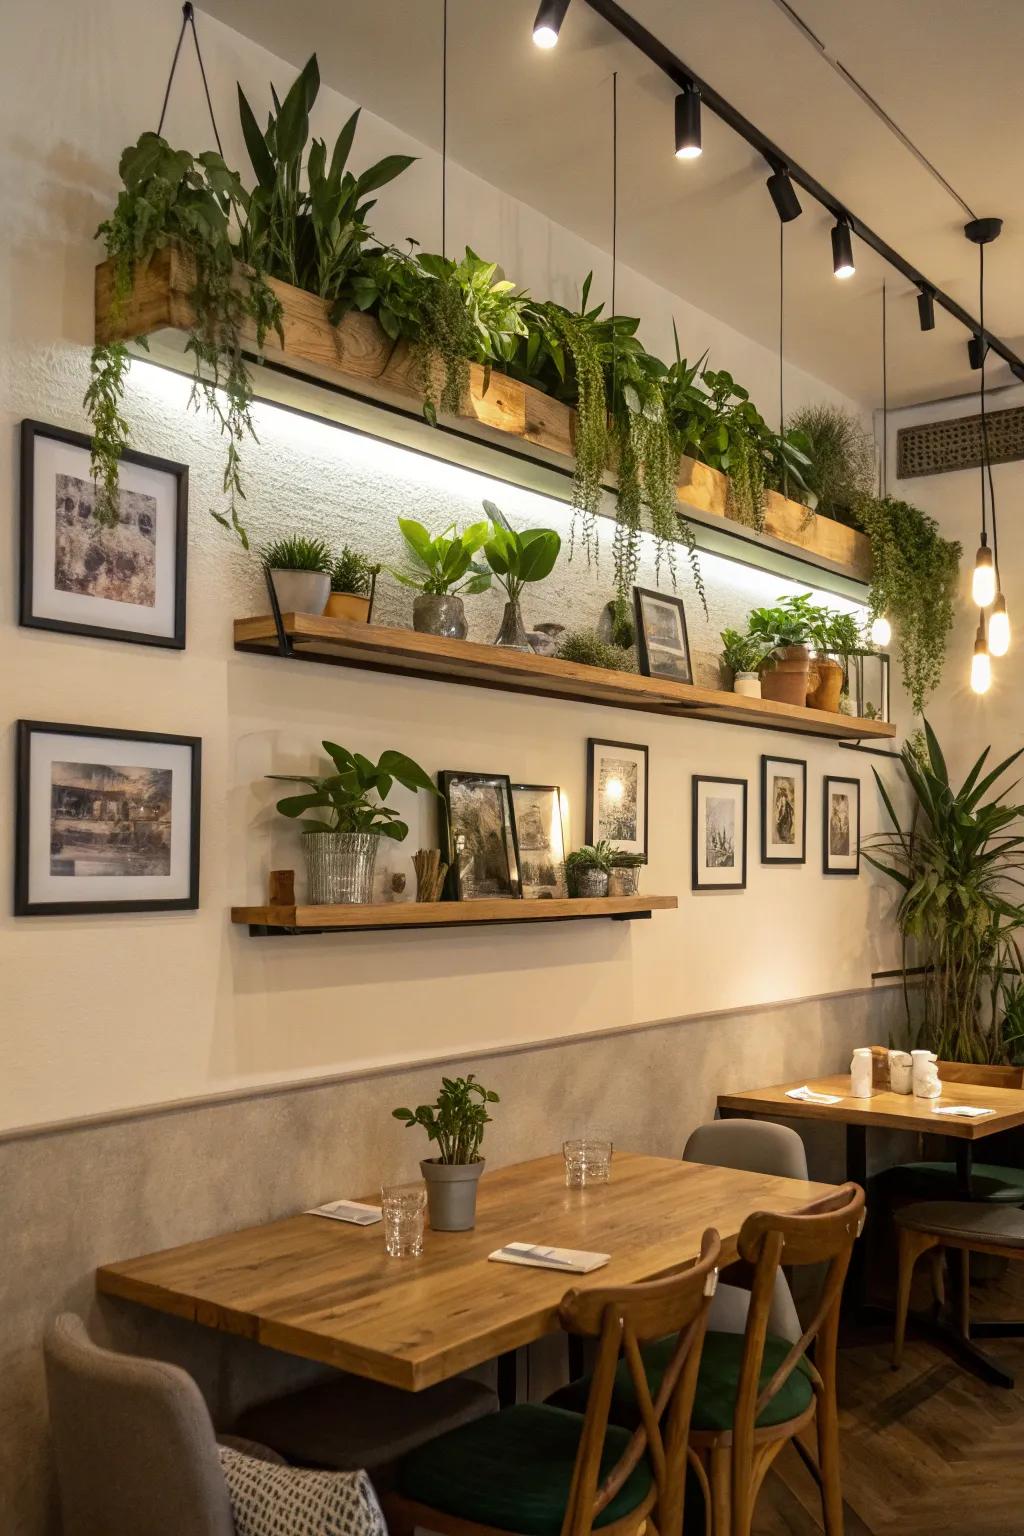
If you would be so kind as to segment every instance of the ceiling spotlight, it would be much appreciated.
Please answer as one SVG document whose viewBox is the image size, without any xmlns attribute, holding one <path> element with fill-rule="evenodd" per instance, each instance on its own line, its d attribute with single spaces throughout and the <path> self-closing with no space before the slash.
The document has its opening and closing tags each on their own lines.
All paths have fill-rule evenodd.
<svg viewBox="0 0 1024 1536">
<path fill-rule="evenodd" d="M 935 324 L 935 318 L 934 295 L 931 289 L 924 288 L 917 294 L 917 303 L 919 315 L 920 328 L 922 332 L 934 330 Z"/>
<path fill-rule="evenodd" d="M 989 651 L 992 656 L 999 657 L 1005 656 L 1009 650 L 1011 633 L 1006 601 L 1003 594 L 999 591 L 989 618 Z"/>
<path fill-rule="evenodd" d="M 976 606 L 982 609 L 988 608 L 994 601 L 996 594 L 996 577 L 992 550 L 988 545 L 986 533 L 983 529 L 976 557 L 976 562 L 972 575 L 972 600 Z"/>
<path fill-rule="evenodd" d="M 991 661 L 985 635 L 984 618 L 979 621 L 971 666 L 970 683 L 972 691 L 977 694 L 984 694 L 989 690 L 991 683 Z"/>
<path fill-rule="evenodd" d="M 691 83 L 675 97 L 675 154 L 677 159 L 694 159 L 702 154 L 701 122 L 701 99 L 699 89 Z"/>
<path fill-rule="evenodd" d="M 837 221 L 831 232 L 831 238 L 835 276 L 840 279 L 847 279 L 853 276 L 855 271 L 852 247 L 851 227 L 844 214 Z"/>
<path fill-rule="evenodd" d="M 568 9 L 569 0 L 542 0 L 533 26 L 533 40 L 536 46 L 543 49 L 553 49 L 558 41 L 560 29 Z"/>
<path fill-rule="evenodd" d="M 792 221 L 801 215 L 802 209 L 788 171 L 785 167 L 778 167 L 768 179 L 766 184 L 779 217 L 783 223 Z"/>
</svg>

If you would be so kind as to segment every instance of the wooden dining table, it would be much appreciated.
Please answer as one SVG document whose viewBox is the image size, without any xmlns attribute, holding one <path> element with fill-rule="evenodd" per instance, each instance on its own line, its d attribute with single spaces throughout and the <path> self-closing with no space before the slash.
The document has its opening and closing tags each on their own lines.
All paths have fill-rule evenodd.
<svg viewBox="0 0 1024 1536">
<path fill-rule="evenodd" d="M 742 1221 L 755 1210 L 791 1212 L 829 1193 L 833 1186 L 616 1151 L 608 1183 L 569 1190 L 560 1154 L 486 1172 L 480 1184 L 476 1227 L 463 1233 L 428 1232 L 419 1258 L 388 1258 L 381 1224 L 362 1228 L 305 1213 L 101 1267 L 96 1273 L 99 1291 L 406 1390 L 419 1391 L 491 1359 L 515 1362 L 514 1350 L 558 1329 L 558 1303 L 571 1287 L 644 1281 L 684 1267 L 696 1257 L 704 1229 L 714 1227 L 722 1239 L 722 1264 L 733 1261 Z M 488 1255 L 512 1241 L 609 1253 L 609 1264 L 587 1277 L 490 1261 Z"/>
</svg>

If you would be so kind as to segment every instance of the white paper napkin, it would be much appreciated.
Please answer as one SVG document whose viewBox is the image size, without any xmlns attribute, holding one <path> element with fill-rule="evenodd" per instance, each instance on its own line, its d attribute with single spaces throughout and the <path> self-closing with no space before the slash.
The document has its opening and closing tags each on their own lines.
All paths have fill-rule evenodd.
<svg viewBox="0 0 1024 1536">
<path fill-rule="evenodd" d="M 975 1118 L 987 1116 L 996 1113 L 993 1109 L 986 1107 L 980 1107 L 965 1105 L 952 1105 L 950 1106 L 935 1107 L 932 1112 L 937 1115 L 943 1115 L 952 1117 Z"/>
<path fill-rule="evenodd" d="M 609 1263 L 610 1255 L 590 1252 L 548 1247 L 513 1241 L 487 1256 L 493 1261 L 563 1271 L 569 1273 L 586 1274 Z"/>
<path fill-rule="evenodd" d="M 382 1220 L 382 1211 L 380 1207 L 365 1204 L 349 1200 L 340 1199 L 311 1210 L 305 1213 L 320 1216 L 333 1220 L 364 1226 L 374 1224 Z"/>
<path fill-rule="evenodd" d="M 814 1091 L 805 1085 L 787 1091 L 785 1096 L 804 1102 L 823 1105 L 835 1104 L 841 1102 L 841 1096 L 825 1094 Z"/>
</svg>

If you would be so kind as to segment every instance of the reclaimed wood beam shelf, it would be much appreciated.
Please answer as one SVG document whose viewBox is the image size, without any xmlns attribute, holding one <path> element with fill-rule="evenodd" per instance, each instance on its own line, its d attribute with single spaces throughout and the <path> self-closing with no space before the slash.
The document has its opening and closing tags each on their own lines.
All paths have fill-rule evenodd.
<svg viewBox="0 0 1024 1536">
<path fill-rule="evenodd" d="M 371 400 L 413 409 L 423 400 L 416 363 L 406 343 L 393 344 L 372 315 L 350 311 L 337 326 L 330 323 L 328 301 L 274 279 L 270 283 L 282 305 L 284 346 L 273 332 L 265 338 L 261 356 L 311 380 L 342 387 Z M 470 388 L 454 421 L 482 439 L 498 443 L 511 437 L 538 450 L 537 458 L 573 459 L 576 413 L 565 404 L 521 382 L 473 363 L 470 368 Z M 185 333 L 195 321 L 191 297 L 196 278 L 189 258 L 171 245 L 157 253 L 146 268 L 137 273 L 133 288 L 115 311 L 112 261 L 97 266 L 95 282 L 95 336 L 97 343 L 128 342 L 166 332 Z M 772 490 L 766 495 L 764 531 L 775 548 L 780 544 L 859 582 L 871 581 L 870 543 L 863 533 L 812 512 Z M 681 506 L 730 521 L 729 482 L 725 474 L 684 455 L 679 466 L 676 494 Z M 243 343 L 255 353 L 257 340 L 251 328 L 243 333 Z M 759 535 L 745 527 L 744 536 L 756 543 Z"/>
<path fill-rule="evenodd" d="M 378 626 L 319 616 L 287 613 L 280 616 L 288 649 L 282 652 L 273 615 L 235 620 L 234 649 L 292 660 L 312 661 L 648 712 L 800 733 L 842 740 L 892 739 L 897 731 L 889 723 L 742 696 L 732 692 L 588 666 L 471 641 L 452 640 L 408 630 Z"/>
<path fill-rule="evenodd" d="M 675 910 L 679 904 L 676 896 L 636 895 L 624 897 L 554 899 L 486 899 L 471 901 L 410 902 L 375 904 L 260 906 L 232 907 L 231 917 L 233 924 L 247 925 L 252 936 L 289 935 L 352 931 L 404 930 L 592 919 L 632 920 L 650 918 L 654 911 Z"/>
</svg>

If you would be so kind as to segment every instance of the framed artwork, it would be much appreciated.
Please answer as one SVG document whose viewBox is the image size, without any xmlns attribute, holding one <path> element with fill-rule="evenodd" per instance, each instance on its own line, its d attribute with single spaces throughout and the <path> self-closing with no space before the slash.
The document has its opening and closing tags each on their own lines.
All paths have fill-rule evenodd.
<svg viewBox="0 0 1024 1536">
<path fill-rule="evenodd" d="M 646 746 L 591 739 L 588 743 L 587 808 L 587 839 L 590 844 L 606 839 L 623 851 L 639 854 L 646 863 L 648 852 L 648 750 Z"/>
<path fill-rule="evenodd" d="M 199 738 L 23 720 L 17 723 L 17 768 L 15 916 L 191 909 L 198 907 L 201 747 Z"/>
<path fill-rule="evenodd" d="M 634 587 L 633 592 L 639 669 L 642 675 L 672 679 L 684 683 L 692 683 L 693 679 L 684 606 L 681 599 L 652 590 Z"/>
<path fill-rule="evenodd" d="M 512 784 L 511 789 L 515 826 L 519 850 L 522 896 L 528 899 L 565 898 L 568 894 L 564 863 L 565 857 L 559 786 Z"/>
<path fill-rule="evenodd" d="M 692 781 L 692 890 L 745 889 L 747 874 L 747 780 L 694 775 Z"/>
<path fill-rule="evenodd" d="M 117 521 L 107 526 L 100 510 L 98 489 L 90 468 L 90 438 L 29 419 L 21 423 L 21 556 L 20 623 L 25 626 L 178 649 L 185 647 L 188 466 L 131 451 L 122 455 Z"/>
<path fill-rule="evenodd" d="M 761 862 L 771 864 L 803 864 L 806 860 L 806 791 L 807 761 L 761 755 Z"/>
<path fill-rule="evenodd" d="M 823 870 L 824 874 L 858 875 L 860 866 L 860 780 L 825 775 L 823 790 Z"/>
<path fill-rule="evenodd" d="M 507 775 L 444 771 L 437 775 L 441 797 L 442 828 L 441 845 L 450 868 L 445 887 L 450 898 L 459 900 L 518 899 L 522 894 L 515 816 L 510 780 Z"/>
</svg>

